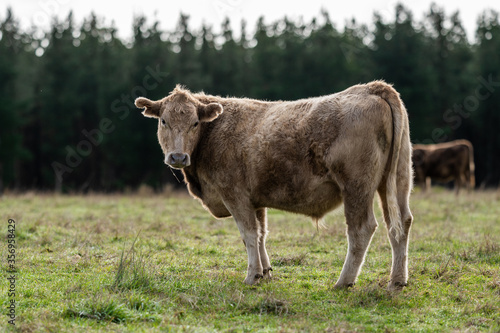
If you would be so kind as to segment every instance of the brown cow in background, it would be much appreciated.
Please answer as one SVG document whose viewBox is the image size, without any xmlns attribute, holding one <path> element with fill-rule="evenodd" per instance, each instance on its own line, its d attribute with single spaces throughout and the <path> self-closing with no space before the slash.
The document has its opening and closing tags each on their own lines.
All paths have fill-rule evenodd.
<svg viewBox="0 0 500 333">
<path fill-rule="evenodd" d="M 412 157 L 415 174 L 415 183 L 419 184 L 425 191 L 430 188 L 431 180 L 442 182 L 446 182 L 455 181 L 455 189 L 457 196 L 464 183 L 469 191 L 475 187 L 474 165 L 473 148 L 471 143 L 466 140 L 456 140 L 451 142 L 427 145 L 417 144 L 413 145 L 413 152 Z"/>
</svg>

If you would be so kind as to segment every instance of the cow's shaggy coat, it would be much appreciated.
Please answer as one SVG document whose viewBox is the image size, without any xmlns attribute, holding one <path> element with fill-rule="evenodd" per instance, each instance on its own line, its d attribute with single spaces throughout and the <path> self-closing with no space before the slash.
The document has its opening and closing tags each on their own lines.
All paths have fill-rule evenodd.
<svg viewBox="0 0 500 333">
<path fill-rule="evenodd" d="M 269 102 L 243 98 L 226 98 L 190 92 L 179 85 L 165 98 L 154 102 L 143 97 L 136 99 L 136 106 L 144 109 L 144 116 L 159 118 L 158 138 L 165 155 L 165 163 L 175 168 L 182 169 L 190 194 L 195 197 L 217 218 L 234 216 L 248 253 L 248 270 L 245 283 L 254 284 L 261 278 L 270 275 L 271 265 L 265 246 L 267 227 L 266 207 L 274 208 L 306 215 L 318 220 L 343 202 L 347 226 L 348 248 L 346 259 L 336 287 L 348 287 L 354 284 L 364 260 L 367 249 L 377 226 L 372 204 L 376 191 L 379 195 L 393 253 L 392 269 L 389 285 L 390 290 L 407 284 L 407 250 L 412 217 L 409 207 L 409 196 L 412 185 L 411 148 L 407 113 L 396 91 L 389 85 L 381 81 L 375 81 L 368 84 L 354 86 L 336 94 L 302 100 Z"/>
</svg>

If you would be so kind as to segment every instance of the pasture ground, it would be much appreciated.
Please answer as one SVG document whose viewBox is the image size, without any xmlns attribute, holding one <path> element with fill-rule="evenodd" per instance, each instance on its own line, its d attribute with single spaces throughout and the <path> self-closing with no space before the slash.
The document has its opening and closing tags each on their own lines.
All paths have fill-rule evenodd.
<svg viewBox="0 0 500 333">
<path fill-rule="evenodd" d="M 335 291 L 333 286 L 341 270 L 347 247 L 343 210 L 329 214 L 325 220 L 326 228 L 318 231 L 307 217 L 270 210 L 268 248 L 274 271 L 273 279 L 252 287 L 242 284 L 246 270 L 246 254 L 233 219 L 216 220 L 196 201 L 184 195 L 166 196 L 103 196 L 7 195 L 0 199 L 0 213 L 3 237 L 1 251 L 3 276 L 0 291 L 1 312 L 0 330 L 24 332 L 146 332 L 153 331 L 176 332 L 353 332 L 454 332 L 500 332 L 500 192 L 464 194 L 457 198 L 452 193 L 435 190 L 431 195 L 413 194 L 411 206 L 415 219 L 411 234 L 408 287 L 398 294 L 386 291 L 390 269 L 391 255 L 385 226 L 376 203 L 378 226 L 357 284 L 351 290 Z M 7 239 L 8 218 L 16 221 L 16 326 L 8 325 L 7 308 L 8 304 Z"/>
</svg>

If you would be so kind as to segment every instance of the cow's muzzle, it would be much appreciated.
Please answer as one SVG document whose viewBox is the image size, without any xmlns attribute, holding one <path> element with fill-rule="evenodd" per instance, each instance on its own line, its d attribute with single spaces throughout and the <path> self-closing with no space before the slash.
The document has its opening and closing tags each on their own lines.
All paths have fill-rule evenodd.
<svg viewBox="0 0 500 333">
<path fill-rule="evenodd" d="M 179 153 L 169 153 L 164 162 L 173 168 L 177 169 L 181 169 L 190 165 L 190 158 L 189 154 Z"/>
</svg>

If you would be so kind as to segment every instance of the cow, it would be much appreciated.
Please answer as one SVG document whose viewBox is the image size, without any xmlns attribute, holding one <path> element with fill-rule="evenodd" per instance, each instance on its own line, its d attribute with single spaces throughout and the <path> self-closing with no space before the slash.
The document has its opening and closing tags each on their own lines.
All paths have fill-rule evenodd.
<svg viewBox="0 0 500 333">
<path fill-rule="evenodd" d="M 466 185 L 468 191 L 475 188 L 475 184 L 473 146 L 468 140 L 457 140 L 450 142 L 426 145 L 422 144 L 417 144 L 413 145 L 413 153 L 412 157 L 415 173 L 415 182 L 422 186 L 424 193 L 431 185 L 431 179 L 440 182 L 445 182 L 455 181 L 455 192 L 458 196 L 461 186 Z"/>
<path fill-rule="evenodd" d="M 407 285 L 409 232 L 413 219 L 409 206 L 409 198 L 413 180 L 411 162 L 408 115 L 397 91 L 390 85 L 382 81 L 374 81 L 368 84 L 356 85 L 332 95 L 293 101 L 264 101 L 252 99 L 223 97 L 191 92 L 178 84 L 168 96 L 156 101 L 141 97 L 135 99 L 135 105 L 143 111 L 143 116 L 158 119 L 158 139 L 167 165 L 182 172 L 190 194 L 195 198 L 216 218 L 234 217 L 248 255 L 247 275 L 243 282 L 252 286 L 264 278 L 270 278 L 272 269 L 266 248 L 266 239 L 268 232 L 267 207 L 305 215 L 317 221 L 343 203 L 347 227 L 348 247 L 346 258 L 335 288 L 352 287 L 356 281 L 377 224 L 373 209 L 373 199 L 378 192 L 392 250 L 392 267 L 387 289 L 399 290 Z"/>
</svg>

